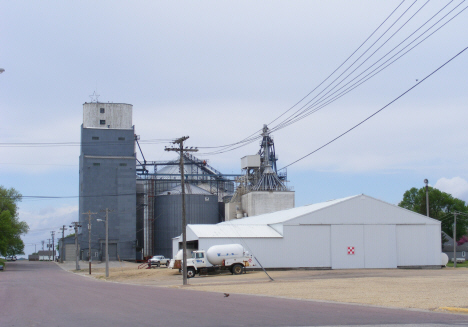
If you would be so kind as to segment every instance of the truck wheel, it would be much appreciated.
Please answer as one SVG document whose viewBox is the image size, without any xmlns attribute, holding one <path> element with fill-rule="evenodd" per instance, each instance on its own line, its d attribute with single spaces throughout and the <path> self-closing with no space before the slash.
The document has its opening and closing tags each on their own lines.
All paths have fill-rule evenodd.
<svg viewBox="0 0 468 327">
<path fill-rule="evenodd" d="M 195 269 L 191 267 L 187 268 L 187 278 L 191 278 L 195 276 L 196 274 Z"/>
<path fill-rule="evenodd" d="M 243 270 L 243 266 L 240 264 L 235 264 L 232 268 L 232 273 L 235 275 L 242 274 Z"/>
</svg>

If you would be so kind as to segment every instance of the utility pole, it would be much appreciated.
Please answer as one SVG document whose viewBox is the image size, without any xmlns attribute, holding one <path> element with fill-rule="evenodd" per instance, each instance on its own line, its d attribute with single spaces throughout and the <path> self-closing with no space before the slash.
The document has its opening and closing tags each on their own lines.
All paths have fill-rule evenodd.
<svg viewBox="0 0 468 327">
<path fill-rule="evenodd" d="M 51 231 L 52 238 L 52 242 L 53 258 L 53 262 L 55 262 L 55 246 L 54 241 L 55 231 Z"/>
<path fill-rule="evenodd" d="M 192 149 L 184 148 L 183 142 L 189 138 L 189 136 L 184 136 L 172 142 L 174 144 L 179 144 L 179 148 L 165 148 L 166 151 L 176 151 L 180 153 L 180 165 L 181 179 L 182 201 L 182 227 L 183 243 L 182 241 L 183 247 L 183 264 L 182 268 L 183 278 L 183 285 L 187 285 L 187 267 L 186 248 L 187 250 L 186 243 L 186 223 L 185 200 L 185 192 L 184 169 L 184 161 L 183 152 L 197 152 L 199 149 Z"/>
<path fill-rule="evenodd" d="M 48 251 L 48 258 L 50 262 L 50 254 L 51 242 L 50 244 L 51 240 L 52 239 L 47 239 L 48 241 L 47 247 Z"/>
<path fill-rule="evenodd" d="M 457 264 L 456 251 L 456 247 L 457 243 L 456 238 L 456 224 L 457 212 L 454 212 L 454 217 L 453 234 L 454 250 L 453 254 L 454 262 L 454 268 L 456 268 Z"/>
<path fill-rule="evenodd" d="M 106 264 L 106 278 L 110 277 L 109 276 L 109 260 L 108 241 L 108 214 L 110 210 L 107 207 L 105 211 L 106 213 L 105 225 L 106 235 L 105 246 Z M 98 221 L 102 221 L 102 219 L 97 219 Z"/>
<path fill-rule="evenodd" d="M 72 222 L 73 225 L 70 225 L 70 228 L 74 227 L 75 233 L 75 252 L 76 266 L 76 270 L 80 270 L 79 262 L 79 258 L 78 241 L 78 237 L 77 239 L 78 231 L 78 227 L 80 227 L 82 226 L 78 223 L 80 222 Z"/>
<path fill-rule="evenodd" d="M 66 225 L 63 225 L 60 229 L 62 232 L 61 246 L 59 246 L 60 256 L 60 262 L 63 263 L 64 251 L 63 249 L 64 245 L 64 231 L 67 230 Z"/>
<path fill-rule="evenodd" d="M 45 241 L 43 240 L 41 241 L 42 245 L 42 251 L 44 251 L 44 245 Z"/>
<path fill-rule="evenodd" d="M 425 179 L 424 182 L 426 184 L 425 188 L 426 192 L 426 205 L 427 217 L 429 217 L 429 197 L 428 192 L 429 194 L 428 185 L 428 179 Z"/>
<path fill-rule="evenodd" d="M 97 213 L 93 213 L 89 210 L 87 213 L 83 213 L 83 214 L 88 215 L 88 223 L 89 241 L 88 253 L 89 261 L 89 273 L 91 276 L 91 265 L 92 261 L 91 244 L 91 216 Z"/>
</svg>

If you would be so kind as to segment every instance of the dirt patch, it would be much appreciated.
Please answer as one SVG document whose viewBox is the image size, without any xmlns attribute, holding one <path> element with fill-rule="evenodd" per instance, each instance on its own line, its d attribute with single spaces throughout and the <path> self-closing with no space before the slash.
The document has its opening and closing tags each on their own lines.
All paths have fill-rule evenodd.
<svg viewBox="0 0 468 327">
<path fill-rule="evenodd" d="M 162 287 L 170 287 L 235 294 L 252 294 L 270 296 L 364 304 L 403 308 L 413 308 L 435 310 L 441 307 L 447 307 L 468 308 L 468 285 L 467 281 L 468 269 L 462 268 L 449 268 L 433 270 L 381 269 L 353 270 L 334 270 L 320 271 L 306 270 L 272 271 L 268 273 L 275 281 L 270 280 L 263 271 L 254 271 L 239 275 L 224 274 L 199 276 L 188 280 L 189 285 L 182 286 L 182 275 L 176 270 L 164 268 L 148 269 L 137 269 L 137 264 L 127 263 L 120 267 L 114 267 L 110 269 L 110 277 L 105 279 L 105 268 L 93 268 L 93 277 L 115 282 Z"/>
</svg>

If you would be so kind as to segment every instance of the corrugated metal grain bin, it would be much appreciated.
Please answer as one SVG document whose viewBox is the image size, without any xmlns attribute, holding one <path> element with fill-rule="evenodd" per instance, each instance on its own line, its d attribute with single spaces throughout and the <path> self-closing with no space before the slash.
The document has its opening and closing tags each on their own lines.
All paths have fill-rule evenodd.
<svg viewBox="0 0 468 327">
<path fill-rule="evenodd" d="M 155 197 L 154 230 L 154 249 L 153 253 L 156 255 L 163 255 L 167 257 L 172 257 L 172 239 L 182 233 L 182 195 L 176 191 L 163 193 Z M 218 205 L 217 196 L 204 191 L 199 194 L 185 194 L 186 210 L 186 216 L 187 224 L 215 224 L 219 222 Z M 195 187 L 191 185 L 192 192 Z"/>
</svg>

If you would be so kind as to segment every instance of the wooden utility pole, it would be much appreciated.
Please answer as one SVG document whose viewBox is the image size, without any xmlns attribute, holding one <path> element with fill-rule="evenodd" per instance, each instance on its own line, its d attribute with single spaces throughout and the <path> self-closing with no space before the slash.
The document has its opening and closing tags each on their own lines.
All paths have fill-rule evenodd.
<svg viewBox="0 0 468 327">
<path fill-rule="evenodd" d="M 89 240 L 88 254 L 89 268 L 89 273 L 91 276 L 91 265 L 92 261 L 91 244 L 91 216 L 98 213 L 93 213 L 89 210 L 88 212 L 82 214 L 87 215 L 88 215 L 88 222 Z"/>
<path fill-rule="evenodd" d="M 186 248 L 187 250 L 186 243 L 186 222 L 185 199 L 185 192 L 184 169 L 184 159 L 183 152 L 197 152 L 199 149 L 192 149 L 184 148 L 183 142 L 189 138 L 189 136 L 184 136 L 172 142 L 174 144 L 179 144 L 179 148 L 166 148 L 165 151 L 176 151 L 180 153 L 180 169 L 181 177 L 182 211 L 182 232 L 183 260 L 182 272 L 183 276 L 183 285 L 187 285 L 187 267 Z"/>
<path fill-rule="evenodd" d="M 63 250 L 64 246 L 64 231 L 67 230 L 66 225 L 63 225 L 60 229 L 62 232 L 61 246 L 59 246 L 60 256 L 60 262 L 63 263 L 64 249 Z"/>
<path fill-rule="evenodd" d="M 52 241 L 53 258 L 54 263 L 55 261 L 55 246 L 54 241 L 55 231 L 51 231 Z"/>
<path fill-rule="evenodd" d="M 109 276 L 109 261 L 108 238 L 109 231 L 108 224 L 108 218 L 109 212 L 111 212 L 112 211 L 107 208 L 106 207 L 105 214 L 106 212 L 105 227 L 106 232 L 105 241 L 105 249 L 106 267 L 106 278 L 110 277 Z M 97 221 L 104 221 L 101 219 L 97 219 Z"/>
<path fill-rule="evenodd" d="M 76 270 L 80 270 L 79 262 L 79 258 L 78 241 L 78 227 L 80 227 L 82 226 L 78 223 L 80 222 L 72 222 L 73 225 L 70 225 L 70 229 L 71 228 L 73 227 L 75 231 L 75 256 L 76 266 Z"/>
<path fill-rule="evenodd" d="M 48 258 L 49 262 L 51 260 L 50 256 L 51 244 L 51 239 L 47 239 L 48 241 L 47 247 L 48 251 Z"/>
<path fill-rule="evenodd" d="M 454 245 L 453 252 L 454 268 L 458 267 L 457 266 L 456 249 L 457 242 L 456 237 L 456 224 L 457 214 L 455 211 L 454 216 L 453 233 L 453 239 Z"/>
</svg>

